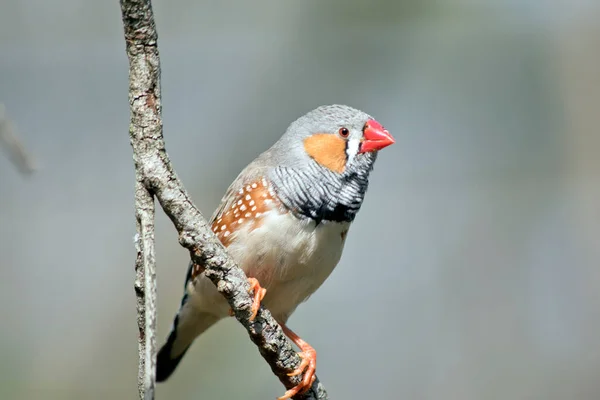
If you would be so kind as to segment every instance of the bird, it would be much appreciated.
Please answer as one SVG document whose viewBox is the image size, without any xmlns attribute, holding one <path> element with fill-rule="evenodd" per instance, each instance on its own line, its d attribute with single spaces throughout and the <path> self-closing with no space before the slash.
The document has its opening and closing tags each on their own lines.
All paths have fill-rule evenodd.
<svg viewBox="0 0 600 400">
<path fill-rule="evenodd" d="M 395 142 L 391 134 L 376 120 L 368 114 L 350 106 L 335 104 L 317 107 L 292 122 L 276 142 L 243 169 L 229 187 L 209 221 L 212 230 L 234 260 L 247 275 L 253 297 L 250 321 L 254 319 L 261 304 L 269 310 L 286 335 L 300 349 L 301 365 L 290 376 L 304 374 L 299 384 L 285 392 L 278 400 L 285 400 L 308 390 L 315 380 L 317 351 L 287 326 L 288 319 L 298 306 L 309 298 L 326 280 L 340 261 L 348 231 L 362 205 L 368 186 L 369 178 L 379 151 Z M 170 377 L 195 339 L 220 320 L 232 315 L 228 303 L 206 276 L 202 266 L 190 263 L 185 279 L 184 294 L 167 339 L 157 354 L 156 380 L 161 383 Z"/>
</svg>

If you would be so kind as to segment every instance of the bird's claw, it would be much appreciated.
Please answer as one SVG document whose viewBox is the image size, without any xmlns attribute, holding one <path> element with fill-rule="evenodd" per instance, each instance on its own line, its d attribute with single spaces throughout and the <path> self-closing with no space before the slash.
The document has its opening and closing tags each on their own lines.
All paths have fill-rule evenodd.
<svg viewBox="0 0 600 400">
<path fill-rule="evenodd" d="M 261 287 L 257 279 L 255 278 L 247 278 L 250 285 L 249 293 L 255 292 L 254 293 L 253 303 L 251 309 L 252 313 L 249 319 L 250 321 L 254 320 L 257 314 L 261 304 L 261 302 L 266 294 L 266 289 Z"/>
<path fill-rule="evenodd" d="M 284 395 L 277 400 L 285 400 L 290 399 L 295 395 L 304 393 L 311 388 L 316 378 L 315 374 L 316 368 L 316 351 L 311 346 L 307 345 L 298 354 L 302 360 L 299 366 L 292 372 L 287 375 L 290 376 L 297 376 L 304 373 L 304 377 L 300 383 L 294 387 L 286 391 Z"/>
<path fill-rule="evenodd" d="M 261 302 L 266 294 L 266 289 L 261 287 L 257 279 L 255 278 L 247 278 L 250 285 L 250 290 L 249 288 L 248 293 L 252 293 L 254 290 L 254 294 L 253 303 L 251 309 L 252 313 L 249 319 L 250 321 L 254 320 L 260 307 Z M 229 316 L 234 316 L 235 314 L 231 307 L 228 311 Z"/>
</svg>

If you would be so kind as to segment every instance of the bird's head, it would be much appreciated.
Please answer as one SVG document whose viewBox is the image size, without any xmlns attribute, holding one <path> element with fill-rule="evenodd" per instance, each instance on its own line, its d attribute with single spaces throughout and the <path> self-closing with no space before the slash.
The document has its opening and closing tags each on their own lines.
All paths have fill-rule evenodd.
<svg viewBox="0 0 600 400">
<path fill-rule="evenodd" d="M 270 178 L 281 201 L 298 215 L 305 215 L 318 221 L 323 220 L 342 222 L 351 222 L 360 208 L 368 186 L 368 179 L 376 159 L 378 151 L 394 143 L 394 139 L 384 127 L 369 115 L 359 110 L 343 105 L 327 105 L 313 110 L 293 122 L 281 138 L 268 153 L 271 165 L 277 166 L 271 171 Z"/>
<path fill-rule="evenodd" d="M 364 112 L 345 105 L 328 105 L 316 108 L 298 119 L 291 124 L 281 139 L 280 148 L 286 150 L 283 159 L 292 167 L 300 167 L 304 164 L 315 163 L 335 173 L 343 175 L 355 171 L 370 171 L 376 158 L 378 151 L 396 142 L 388 131 L 376 120 Z"/>
</svg>

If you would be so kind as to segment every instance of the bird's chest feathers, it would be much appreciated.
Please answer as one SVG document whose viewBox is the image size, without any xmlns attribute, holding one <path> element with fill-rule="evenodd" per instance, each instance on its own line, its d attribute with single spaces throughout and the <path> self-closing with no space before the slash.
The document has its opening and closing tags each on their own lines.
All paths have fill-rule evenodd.
<svg viewBox="0 0 600 400">
<path fill-rule="evenodd" d="M 294 283 L 298 285 L 298 295 L 306 297 L 316 290 L 331 273 L 339 261 L 342 251 L 346 233 L 349 227 L 350 223 L 324 222 L 319 224 L 307 219 L 302 220 L 295 217 L 290 213 L 283 214 L 273 211 L 264 216 L 264 221 L 261 226 L 251 231 L 242 231 L 237 233 L 236 240 L 231 243 L 228 250 L 249 276 L 256 277 L 267 290 L 286 283 Z"/>
</svg>

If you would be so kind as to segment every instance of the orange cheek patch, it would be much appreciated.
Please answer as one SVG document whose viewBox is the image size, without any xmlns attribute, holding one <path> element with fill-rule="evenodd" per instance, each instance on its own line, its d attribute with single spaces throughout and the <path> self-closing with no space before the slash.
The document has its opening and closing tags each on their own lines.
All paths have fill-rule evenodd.
<svg viewBox="0 0 600 400">
<path fill-rule="evenodd" d="M 336 135 L 330 134 L 323 134 L 319 133 L 311 136 L 304 140 L 304 147 L 307 154 L 313 158 L 319 164 L 329 169 L 338 173 L 342 173 L 344 171 L 346 162 L 346 141 Z"/>
</svg>

